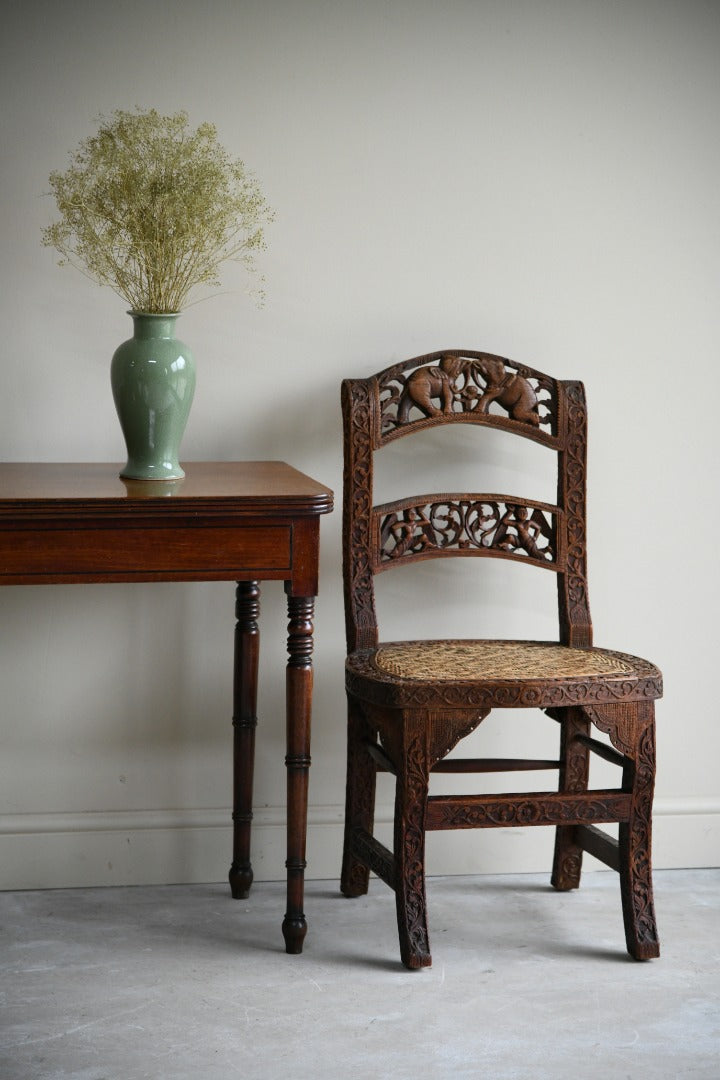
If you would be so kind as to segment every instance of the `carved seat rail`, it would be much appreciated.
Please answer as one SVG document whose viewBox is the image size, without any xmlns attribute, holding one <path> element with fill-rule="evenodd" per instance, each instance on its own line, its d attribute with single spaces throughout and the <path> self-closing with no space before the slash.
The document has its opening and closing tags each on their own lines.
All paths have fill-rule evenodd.
<svg viewBox="0 0 720 1080">
<path fill-rule="evenodd" d="M 614 790 L 598 790 L 591 793 L 526 792 L 491 795 L 440 795 L 428 797 L 425 829 L 430 830 L 465 828 L 547 825 L 610 823 L 629 820 L 632 800 L 630 794 Z"/>
</svg>

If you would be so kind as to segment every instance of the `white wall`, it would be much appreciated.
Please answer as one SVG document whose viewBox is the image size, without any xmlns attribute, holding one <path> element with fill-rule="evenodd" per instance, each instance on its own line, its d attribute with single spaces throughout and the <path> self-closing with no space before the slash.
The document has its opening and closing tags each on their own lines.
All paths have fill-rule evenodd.
<svg viewBox="0 0 720 1080">
<path fill-rule="evenodd" d="M 179 330 L 197 354 L 199 386 L 182 452 L 184 459 L 284 458 L 336 490 L 339 510 L 323 523 L 322 591 L 318 606 L 309 874 L 338 876 L 344 779 L 343 651 L 339 548 L 341 463 L 339 382 L 445 346 L 486 349 L 587 384 L 591 414 L 590 513 L 591 595 L 597 643 L 651 657 L 665 670 L 666 696 L 660 707 L 655 861 L 659 867 L 718 864 L 720 734 L 712 689 L 716 659 L 718 498 L 715 385 L 718 359 L 720 6 L 700 0 L 325 0 L 193 1 L 4 0 L 0 57 L 2 395 L 0 399 L 0 460 L 121 460 L 123 451 L 109 389 L 109 357 L 131 330 L 122 301 L 55 262 L 39 235 L 54 214 L 46 177 L 93 128 L 97 113 L 141 105 L 215 121 L 226 144 L 255 170 L 277 215 L 264 261 L 268 298 L 265 310 L 254 309 L 239 271 L 228 273 L 226 292 L 186 311 Z M 0 590 L 0 887 L 222 879 L 229 860 L 232 585 L 163 585 L 24 587 Z M 441 627 L 459 633 L 552 634 L 552 623 L 536 610 L 547 584 L 520 572 L 505 582 L 505 564 L 458 561 L 399 571 L 382 604 L 409 598 L 416 633 L 422 585 Z M 264 590 L 255 862 L 258 879 L 284 876 L 284 598 L 279 584 Z M 548 866 L 549 833 L 514 831 L 431 838 L 430 870 L 536 870 Z M 484 746 L 493 754 L 520 728 L 535 739 L 536 719 L 499 714 L 486 722 Z M 467 450 L 515 479 L 523 455 L 491 437 Z M 440 571 L 448 573 L 447 602 L 438 610 Z"/>
</svg>

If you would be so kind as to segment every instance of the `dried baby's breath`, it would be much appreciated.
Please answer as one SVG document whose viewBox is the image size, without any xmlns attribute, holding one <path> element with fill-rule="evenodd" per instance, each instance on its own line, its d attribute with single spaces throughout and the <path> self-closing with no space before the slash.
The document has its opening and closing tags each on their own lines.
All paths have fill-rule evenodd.
<svg viewBox="0 0 720 1080">
<path fill-rule="evenodd" d="M 51 174 L 49 180 L 61 219 L 43 230 L 43 244 L 56 248 L 63 264 L 70 263 L 101 284 L 110 286 L 137 312 L 161 313 L 181 311 L 195 286 L 219 287 L 219 266 L 228 259 L 240 261 L 250 273 L 255 269 L 254 255 L 265 247 L 263 226 L 273 219 L 256 180 L 247 172 L 242 161 L 232 159 L 218 141 L 215 125 L 203 123 L 192 132 L 185 111 L 164 117 L 155 110 L 114 111 L 108 119 L 101 116 L 97 134 L 83 140 L 72 155 L 69 169 Z"/>
</svg>

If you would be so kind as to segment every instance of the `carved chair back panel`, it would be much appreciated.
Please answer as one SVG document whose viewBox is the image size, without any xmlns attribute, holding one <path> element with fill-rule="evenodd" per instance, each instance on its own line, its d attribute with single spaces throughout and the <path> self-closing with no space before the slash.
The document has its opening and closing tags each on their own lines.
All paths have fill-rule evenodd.
<svg viewBox="0 0 720 1080">
<path fill-rule="evenodd" d="M 558 429 L 558 383 L 542 373 L 491 354 L 461 350 L 452 350 L 429 354 L 388 368 L 377 376 L 379 406 L 377 413 L 376 447 L 407 434 L 438 423 L 464 423 L 485 424 L 516 431 L 547 445 L 555 445 Z"/>
<path fill-rule="evenodd" d="M 346 626 L 349 650 L 374 647 L 378 639 L 373 574 L 410 562 L 438 556 L 486 556 L 515 559 L 548 569 L 557 573 L 560 641 L 580 648 L 593 644 L 587 588 L 585 498 L 587 418 L 582 383 L 555 380 L 535 370 L 489 354 L 460 350 L 435 353 L 396 365 L 368 379 L 343 381 L 342 394 L 345 440 L 344 512 L 343 535 Z M 557 454 L 557 505 L 509 495 L 453 493 L 422 495 L 373 505 L 373 454 L 392 440 L 436 425 L 461 422 L 496 426 L 551 447 Z"/>
<path fill-rule="evenodd" d="M 482 555 L 504 558 L 516 558 L 557 571 L 561 564 L 559 550 L 557 521 L 563 512 L 556 506 L 525 500 L 520 503 L 500 495 L 447 495 L 427 495 L 383 504 L 373 508 L 375 572 L 387 569 L 401 560 L 408 562 L 435 556 L 471 556 Z"/>
</svg>

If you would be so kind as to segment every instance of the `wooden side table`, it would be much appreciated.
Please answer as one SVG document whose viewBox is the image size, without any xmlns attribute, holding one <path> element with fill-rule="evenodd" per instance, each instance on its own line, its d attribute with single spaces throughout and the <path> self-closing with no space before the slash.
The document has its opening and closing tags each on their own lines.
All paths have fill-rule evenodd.
<svg viewBox="0 0 720 1080">
<path fill-rule="evenodd" d="M 0 585 L 219 580 L 237 581 L 233 703 L 234 759 L 233 858 L 229 876 L 233 898 L 247 897 L 252 881 L 250 846 L 259 638 L 259 581 L 283 580 L 288 599 L 287 730 L 287 909 L 282 928 L 288 953 L 300 953 L 307 928 L 303 908 L 312 681 L 313 616 L 318 584 L 319 515 L 332 511 L 332 491 L 282 462 L 204 462 L 185 465 L 186 479 L 176 482 L 119 480 L 117 464 L 0 464 Z"/>
</svg>

